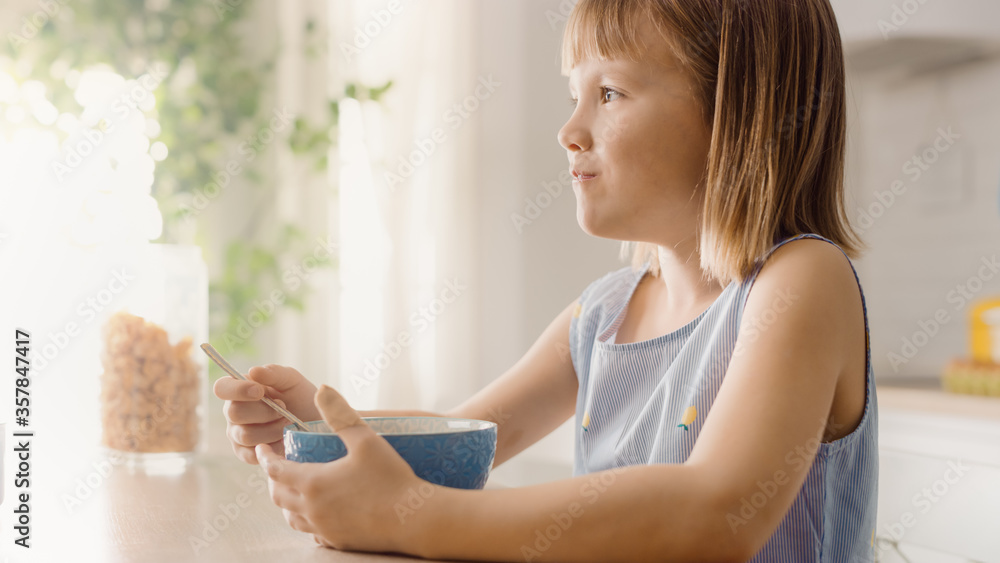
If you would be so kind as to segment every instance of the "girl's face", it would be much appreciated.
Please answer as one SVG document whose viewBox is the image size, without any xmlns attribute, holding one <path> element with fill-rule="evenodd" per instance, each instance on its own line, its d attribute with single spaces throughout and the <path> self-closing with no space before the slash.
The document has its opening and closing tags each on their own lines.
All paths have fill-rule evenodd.
<svg viewBox="0 0 1000 563">
<path fill-rule="evenodd" d="M 572 181 L 577 200 L 577 219 L 584 231 L 594 236 L 618 240 L 648 242 L 669 246 L 693 236 L 700 217 L 702 188 L 711 133 L 710 127 L 704 121 L 689 80 L 663 40 L 647 25 L 640 32 L 646 44 L 652 46 L 638 63 L 625 59 L 606 61 L 584 59 L 569 74 L 569 91 L 576 104 L 571 117 L 558 133 L 558 140 L 567 151 L 571 170 L 593 175 L 592 179 Z"/>
</svg>

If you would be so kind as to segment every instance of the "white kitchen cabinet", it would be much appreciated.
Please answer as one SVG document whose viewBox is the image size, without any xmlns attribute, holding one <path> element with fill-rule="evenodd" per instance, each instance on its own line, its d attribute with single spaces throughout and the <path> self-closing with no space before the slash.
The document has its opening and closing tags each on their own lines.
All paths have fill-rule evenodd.
<svg viewBox="0 0 1000 563">
<path fill-rule="evenodd" d="M 879 562 L 909 561 L 913 563 L 1000 562 L 1000 399 L 949 394 L 941 391 L 909 389 L 879 386 L 878 391 L 880 464 L 878 522 Z"/>
</svg>

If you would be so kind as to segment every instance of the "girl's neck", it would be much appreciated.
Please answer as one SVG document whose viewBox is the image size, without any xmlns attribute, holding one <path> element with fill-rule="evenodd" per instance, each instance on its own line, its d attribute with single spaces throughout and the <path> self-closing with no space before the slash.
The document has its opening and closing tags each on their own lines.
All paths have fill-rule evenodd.
<svg viewBox="0 0 1000 563">
<path fill-rule="evenodd" d="M 714 280 L 706 280 L 700 265 L 700 257 L 694 240 L 690 239 L 669 247 L 658 245 L 657 258 L 659 265 L 659 275 L 655 280 L 663 289 L 664 306 L 670 311 L 685 311 L 691 309 L 703 309 L 703 303 L 714 301 L 724 288 L 721 284 Z"/>
</svg>

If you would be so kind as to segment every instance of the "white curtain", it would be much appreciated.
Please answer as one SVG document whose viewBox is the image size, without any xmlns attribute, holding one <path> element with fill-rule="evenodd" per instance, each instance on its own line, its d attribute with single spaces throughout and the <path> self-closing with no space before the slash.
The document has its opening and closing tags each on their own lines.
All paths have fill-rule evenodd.
<svg viewBox="0 0 1000 563">
<path fill-rule="evenodd" d="M 416 409 L 442 411 L 454 406 L 478 389 L 479 377 L 473 372 L 477 357 L 474 234 L 475 189 L 473 184 L 477 142 L 476 126 L 454 104 L 473 106 L 479 79 L 475 72 L 472 31 L 477 3 L 464 0 L 381 1 L 377 0 L 330 0 L 331 51 L 335 80 L 378 86 L 392 79 L 393 85 L 382 102 L 344 103 L 341 109 L 339 169 L 341 263 L 340 374 L 334 381 L 356 409 Z"/>
<path fill-rule="evenodd" d="M 329 100 L 339 92 L 333 78 L 338 75 L 336 54 L 324 48 L 323 39 L 334 32 L 327 3 L 314 0 L 288 0 L 280 3 L 254 3 L 255 16 L 247 35 L 258 39 L 249 41 L 248 50 L 264 57 L 273 56 L 272 45 L 277 47 L 275 87 L 273 107 L 305 119 L 316 129 L 330 121 Z M 311 271 L 300 279 L 308 289 L 305 311 L 300 312 L 285 306 L 278 311 L 276 325 L 262 333 L 259 343 L 261 348 L 260 362 L 294 366 L 315 383 L 335 384 L 339 356 L 339 276 L 334 269 L 319 268 Z M 327 245 L 337 243 L 340 217 L 337 193 L 332 188 L 336 183 L 336 166 L 325 172 L 316 170 L 311 159 L 296 158 L 286 143 L 276 143 L 269 154 L 270 186 L 264 206 L 270 206 L 269 215 L 276 221 L 295 224 L 312 237 L 306 246 L 307 252 L 314 252 Z M 301 266 L 301 257 L 290 257 L 286 268 Z M 336 255 L 340 250 L 339 245 L 330 251 Z"/>
</svg>

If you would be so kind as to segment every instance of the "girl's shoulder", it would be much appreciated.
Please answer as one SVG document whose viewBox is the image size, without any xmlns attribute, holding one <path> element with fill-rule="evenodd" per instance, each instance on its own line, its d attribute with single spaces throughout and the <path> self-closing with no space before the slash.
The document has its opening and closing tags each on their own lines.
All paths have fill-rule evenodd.
<svg viewBox="0 0 1000 563">
<path fill-rule="evenodd" d="M 743 314 L 749 314 L 751 319 L 761 315 L 773 315 L 774 310 L 784 311 L 781 316 L 792 318 L 803 315 L 802 322 L 811 327 L 813 322 L 833 331 L 832 335 L 846 336 L 849 341 L 867 337 L 867 315 L 864 294 L 857 272 L 849 257 L 839 246 L 824 238 L 804 237 L 788 241 L 773 250 L 759 266 L 756 274 L 750 279 Z"/>
<path fill-rule="evenodd" d="M 788 284 L 799 283 L 818 283 L 831 282 L 842 289 L 853 289 L 858 280 L 854 265 L 841 247 L 829 240 L 815 235 L 800 235 L 777 244 L 760 263 L 750 282 L 758 282 L 764 279 L 778 279 L 780 283 Z"/>
</svg>

